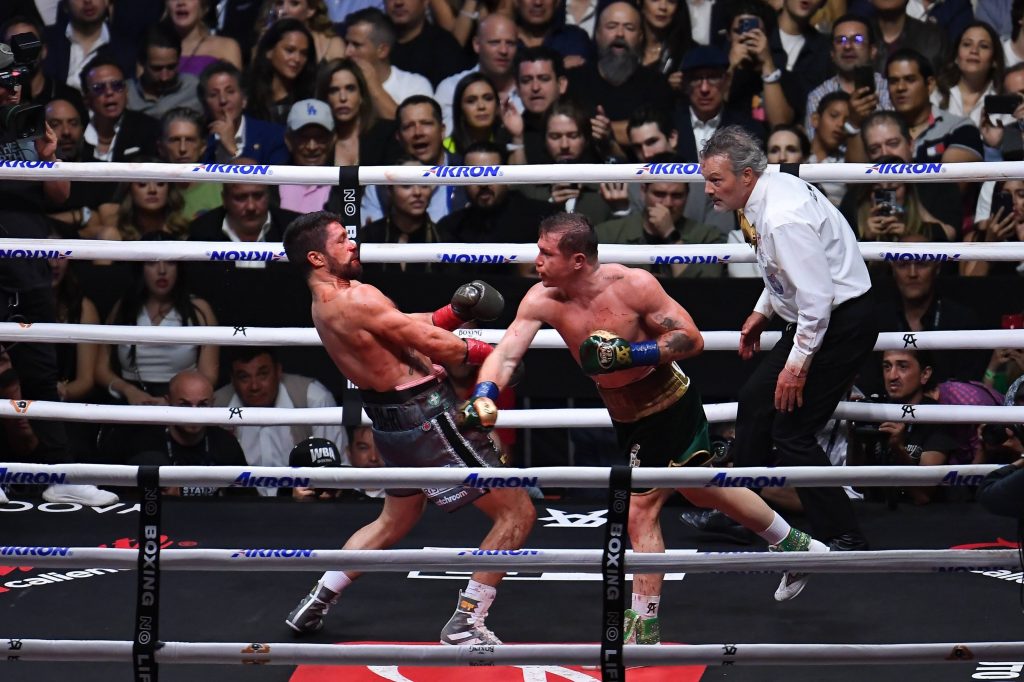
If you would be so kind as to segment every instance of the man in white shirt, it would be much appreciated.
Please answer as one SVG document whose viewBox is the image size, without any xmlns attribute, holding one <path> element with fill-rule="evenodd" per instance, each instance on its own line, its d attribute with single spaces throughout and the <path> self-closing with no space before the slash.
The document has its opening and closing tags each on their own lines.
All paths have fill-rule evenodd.
<svg viewBox="0 0 1024 682">
<path fill-rule="evenodd" d="M 346 43 L 346 56 L 354 61 L 360 68 L 366 81 L 370 96 L 379 118 L 395 120 L 397 105 L 407 98 L 414 95 L 433 96 L 433 88 L 429 80 L 421 75 L 399 69 L 391 64 L 390 55 L 396 40 L 396 31 L 390 18 L 381 11 L 374 8 L 367 8 L 354 13 L 347 18 Z"/>
<path fill-rule="evenodd" d="M 478 63 L 473 68 L 452 75 L 440 82 L 434 94 L 434 99 L 441 105 L 446 133 L 452 135 L 453 115 L 453 98 L 458 83 L 466 76 L 475 72 L 480 72 L 487 76 L 495 86 L 499 95 L 499 106 L 503 105 L 507 100 L 512 101 L 518 110 L 523 110 L 516 91 L 516 76 L 513 70 L 513 66 L 517 48 L 517 31 L 515 23 L 506 16 L 494 13 L 482 20 L 478 30 L 472 41 L 473 50 L 478 56 Z"/>
<path fill-rule="evenodd" d="M 752 312 L 740 329 L 740 357 L 750 359 L 760 348 L 760 336 L 776 314 L 788 323 L 781 339 L 755 369 L 739 393 L 734 459 L 736 466 L 764 466 L 776 463 L 770 460 L 774 448 L 780 465 L 831 465 L 815 435 L 831 417 L 877 340 L 869 272 L 860 254 L 855 234 L 840 212 L 812 185 L 788 173 L 766 173 L 767 159 L 759 141 L 740 127 L 721 127 L 703 148 L 705 191 L 719 211 L 736 211 L 740 225 L 755 251 L 765 287 Z M 818 488 L 800 487 L 798 493 L 815 536 L 829 541 L 832 550 L 859 550 L 867 547 L 848 498 L 840 487 Z"/>
<path fill-rule="evenodd" d="M 310 378 L 285 373 L 270 348 L 239 347 L 232 354 L 230 367 L 231 383 L 215 392 L 215 406 L 234 408 L 267 407 L 286 409 L 314 407 L 337 407 L 336 401 L 324 385 Z M 325 438 L 336 444 L 343 452 L 348 442 L 345 428 L 339 423 L 329 425 L 317 425 L 243 426 L 235 427 L 234 433 L 242 447 L 248 464 L 252 466 L 288 466 L 290 453 L 296 444 L 310 437 Z M 277 494 L 275 489 L 259 488 L 261 495 L 272 496 Z"/>
</svg>

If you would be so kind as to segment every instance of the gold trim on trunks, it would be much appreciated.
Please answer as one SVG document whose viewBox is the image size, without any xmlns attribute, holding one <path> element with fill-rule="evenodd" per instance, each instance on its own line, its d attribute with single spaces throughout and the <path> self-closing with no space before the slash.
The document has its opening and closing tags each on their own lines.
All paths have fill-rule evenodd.
<svg viewBox="0 0 1024 682">
<path fill-rule="evenodd" d="M 637 421 L 645 417 L 663 410 L 683 397 L 689 388 L 690 378 L 674 363 L 657 366 L 654 370 L 639 380 L 621 387 L 613 388 L 598 387 L 601 396 L 613 420 L 626 423 Z"/>
</svg>

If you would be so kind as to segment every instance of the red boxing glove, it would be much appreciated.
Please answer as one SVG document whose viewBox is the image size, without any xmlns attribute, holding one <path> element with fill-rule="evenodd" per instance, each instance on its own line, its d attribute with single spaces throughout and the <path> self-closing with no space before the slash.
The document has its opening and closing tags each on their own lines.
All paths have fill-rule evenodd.
<svg viewBox="0 0 1024 682">
<path fill-rule="evenodd" d="M 455 313 L 451 304 L 449 304 L 437 310 L 432 314 L 432 322 L 434 326 L 450 331 L 454 331 L 463 325 L 466 321 Z"/>
<path fill-rule="evenodd" d="M 480 366 L 493 350 L 493 346 L 489 344 L 476 339 L 464 339 L 466 346 L 466 352 L 464 364 L 476 366 Z"/>
</svg>

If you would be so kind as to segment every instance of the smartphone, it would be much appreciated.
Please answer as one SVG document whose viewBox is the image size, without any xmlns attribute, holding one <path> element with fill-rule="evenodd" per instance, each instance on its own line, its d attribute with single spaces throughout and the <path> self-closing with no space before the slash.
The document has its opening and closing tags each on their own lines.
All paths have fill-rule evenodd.
<svg viewBox="0 0 1024 682">
<path fill-rule="evenodd" d="M 1020 329 L 1024 328 L 1024 313 L 1015 313 L 1011 314 L 1004 314 L 1001 318 L 1001 325 L 1002 329 Z"/>
<path fill-rule="evenodd" d="M 863 88 L 869 88 L 872 93 L 876 91 L 875 83 L 874 70 L 872 66 L 859 66 L 854 68 L 854 84 L 855 90 L 859 90 Z"/>
<path fill-rule="evenodd" d="M 760 20 L 756 17 L 742 17 L 740 20 L 737 30 L 737 34 L 744 34 L 760 27 Z"/>
<path fill-rule="evenodd" d="M 990 95 L 985 97 L 984 102 L 984 106 L 986 114 L 1013 114 L 1016 109 L 1021 105 L 1022 99 L 1020 95 L 1013 94 L 1011 95 Z"/>
<path fill-rule="evenodd" d="M 1002 217 L 1006 217 L 1013 209 L 1013 201 L 1012 194 L 1007 191 L 1000 191 L 993 195 L 990 215 L 995 216 L 998 211 L 1002 209 Z"/>
</svg>

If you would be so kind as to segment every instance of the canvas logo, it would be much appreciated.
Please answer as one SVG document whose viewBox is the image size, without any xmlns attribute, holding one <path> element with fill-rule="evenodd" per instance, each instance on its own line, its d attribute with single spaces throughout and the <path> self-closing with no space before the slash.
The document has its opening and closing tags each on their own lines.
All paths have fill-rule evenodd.
<svg viewBox="0 0 1024 682">
<path fill-rule="evenodd" d="M 569 513 L 553 508 L 546 508 L 550 516 L 544 517 L 539 517 L 537 521 L 547 521 L 543 527 L 576 528 L 596 528 L 604 526 L 606 519 L 607 509 L 596 510 L 588 513 Z"/>
</svg>

